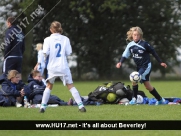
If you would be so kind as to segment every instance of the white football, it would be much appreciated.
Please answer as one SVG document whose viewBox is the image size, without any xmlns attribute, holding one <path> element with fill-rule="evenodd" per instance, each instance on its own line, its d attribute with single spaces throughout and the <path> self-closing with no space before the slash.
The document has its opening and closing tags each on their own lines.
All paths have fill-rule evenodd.
<svg viewBox="0 0 181 136">
<path fill-rule="evenodd" d="M 140 81 L 141 79 L 141 75 L 138 75 L 140 74 L 136 71 L 135 71 L 131 73 L 129 77 L 130 77 L 130 81 L 132 82 L 136 82 L 136 83 Z"/>
</svg>

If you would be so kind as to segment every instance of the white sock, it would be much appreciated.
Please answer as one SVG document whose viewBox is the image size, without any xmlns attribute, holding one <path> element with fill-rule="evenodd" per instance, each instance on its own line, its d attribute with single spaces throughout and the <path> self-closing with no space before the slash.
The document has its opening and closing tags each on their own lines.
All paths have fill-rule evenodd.
<svg viewBox="0 0 181 136">
<path fill-rule="evenodd" d="M 45 88 L 42 99 L 42 104 L 46 105 L 49 99 L 51 91 L 49 88 Z"/>
<path fill-rule="evenodd" d="M 79 94 L 79 93 L 75 87 L 72 87 L 70 90 L 71 93 L 79 108 L 80 110 L 83 106 L 84 107 L 83 103 Z"/>
</svg>

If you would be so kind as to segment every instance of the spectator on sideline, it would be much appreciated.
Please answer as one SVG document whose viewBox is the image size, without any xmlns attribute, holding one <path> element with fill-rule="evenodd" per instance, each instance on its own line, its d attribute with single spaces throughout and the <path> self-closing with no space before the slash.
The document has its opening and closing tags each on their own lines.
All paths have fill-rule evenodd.
<svg viewBox="0 0 181 136">
<path fill-rule="evenodd" d="M 0 89 L 0 105 L 3 106 L 14 106 L 17 104 L 23 105 L 22 104 L 23 101 L 22 101 L 25 94 L 24 89 L 21 89 L 24 87 L 24 83 L 23 85 L 21 81 L 20 83 L 21 78 L 21 74 L 16 70 L 10 70 L 8 73 L 7 78 L 4 78 L 4 81 L 3 81 L 1 86 L 3 87 Z"/>
<path fill-rule="evenodd" d="M 22 73 L 22 62 L 23 54 L 25 50 L 24 37 L 24 35 L 21 28 L 17 26 L 17 23 L 16 18 L 12 17 L 8 17 L 7 20 L 6 24 L 8 28 L 5 35 L 5 44 L 6 44 L 4 52 L 4 58 L 3 69 L 3 73 L 8 74 L 8 71 L 11 70 L 16 70 L 20 73 Z"/>
</svg>

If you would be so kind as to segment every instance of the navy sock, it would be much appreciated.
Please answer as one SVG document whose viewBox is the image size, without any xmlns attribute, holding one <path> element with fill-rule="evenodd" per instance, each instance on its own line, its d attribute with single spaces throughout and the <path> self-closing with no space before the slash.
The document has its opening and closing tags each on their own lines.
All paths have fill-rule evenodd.
<svg viewBox="0 0 181 136">
<path fill-rule="evenodd" d="M 156 90 L 155 88 L 151 91 L 150 92 L 159 102 L 162 98 Z"/>
<path fill-rule="evenodd" d="M 132 86 L 133 90 L 133 98 L 134 96 L 137 100 L 138 89 L 138 85 L 134 86 Z"/>
</svg>

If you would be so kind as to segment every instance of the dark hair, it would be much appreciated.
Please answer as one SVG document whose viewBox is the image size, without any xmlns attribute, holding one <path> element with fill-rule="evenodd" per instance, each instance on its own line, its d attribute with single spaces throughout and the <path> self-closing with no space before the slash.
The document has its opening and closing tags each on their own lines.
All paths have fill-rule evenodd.
<svg viewBox="0 0 181 136">
<path fill-rule="evenodd" d="M 8 17 L 7 20 L 7 22 L 11 23 L 11 25 L 16 25 L 17 23 L 17 21 L 15 17 Z"/>
<path fill-rule="evenodd" d="M 36 75 L 41 73 L 37 70 L 33 70 L 32 69 L 31 74 L 33 78 L 36 76 L 38 76 Z"/>
</svg>

